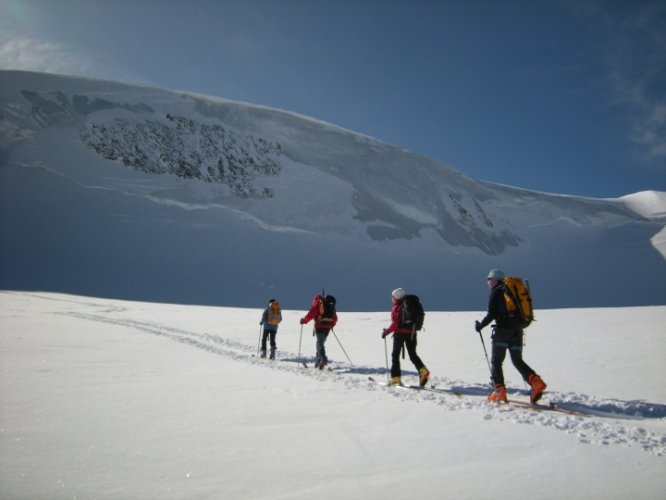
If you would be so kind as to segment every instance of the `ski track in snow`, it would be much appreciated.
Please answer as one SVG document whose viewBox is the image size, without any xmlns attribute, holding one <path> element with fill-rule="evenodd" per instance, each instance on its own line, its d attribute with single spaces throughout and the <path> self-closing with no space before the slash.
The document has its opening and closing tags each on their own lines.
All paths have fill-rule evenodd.
<svg viewBox="0 0 666 500">
<path fill-rule="evenodd" d="M 486 401 L 488 386 L 480 384 L 471 384 L 435 376 L 429 381 L 437 387 L 451 388 L 463 394 L 462 398 L 436 392 L 388 388 L 368 379 L 372 375 L 380 382 L 386 375 L 386 367 L 351 366 L 347 363 L 332 362 L 329 370 L 322 371 L 303 368 L 302 361 L 312 364 L 313 360 L 310 356 L 299 358 L 297 354 L 278 351 L 276 362 L 257 358 L 257 347 L 239 342 L 225 339 L 215 334 L 195 332 L 156 323 L 111 317 L 103 315 L 122 312 L 122 307 L 99 311 L 103 314 L 85 314 L 73 312 L 57 312 L 57 314 L 134 329 L 176 341 L 235 361 L 259 366 L 265 369 L 292 373 L 296 376 L 313 378 L 327 384 L 344 385 L 348 390 L 365 391 L 384 391 L 388 397 L 395 397 L 405 402 L 433 404 L 445 411 L 458 411 L 465 410 L 480 413 L 483 420 L 493 420 L 540 426 L 565 432 L 575 436 L 580 442 L 590 444 L 635 446 L 655 456 L 666 456 L 666 434 L 647 429 L 640 424 L 666 418 L 666 405 L 639 401 L 624 401 L 613 399 L 604 399 L 577 393 L 546 392 L 544 403 L 554 400 L 560 408 L 585 414 L 585 417 L 506 405 L 489 405 Z M 509 397 L 519 395 L 527 402 L 528 398 L 527 390 L 509 390 Z M 417 377 L 416 373 L 403 370 L 403 375 Z"/>
</svg>

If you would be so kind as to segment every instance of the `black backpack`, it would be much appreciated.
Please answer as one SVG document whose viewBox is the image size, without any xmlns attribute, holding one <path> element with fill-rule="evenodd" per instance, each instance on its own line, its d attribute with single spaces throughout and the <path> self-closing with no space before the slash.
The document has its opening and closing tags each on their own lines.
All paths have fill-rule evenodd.
<svg viewBox="0 0 666 500">
<path fill-rule="evenodd" d="M 405 328 L 414 331 L 420 331 L 423 327 L 425 312 L 417 295 L 409 294 L 404 296 L 400 324 L 400 328 Z"/>
<path fill-rule="evenodd" d="M 320 296 L 319 307 L 320 307 L 318 319 L 319 322 L 333 322 L 334 317 L 336 313 L 336 300 L 334 296 L 330 295 L 326 295 L 324 296 Z"/>
</svg>

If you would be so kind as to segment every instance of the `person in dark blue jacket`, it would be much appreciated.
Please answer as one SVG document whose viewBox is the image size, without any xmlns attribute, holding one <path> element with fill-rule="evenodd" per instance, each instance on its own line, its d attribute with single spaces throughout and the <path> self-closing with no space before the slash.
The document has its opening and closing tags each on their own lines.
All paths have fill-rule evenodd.
<svg viewBox="0 0 666 500">
<path fill-rule="evenodd" d="M 260 354 L 262 358 L 266 358 L 267 350 L 267 342 L 270 337 L 270 358 L 271 360 L 275 359 L 276 347 L 276 336 L 279 324 L 282 320 L 281 310 L 278 302 L 274 298 L 270 298 L 267 306 L 263 313 L 260 323 L 263 327 L 263 331 L 261 343 L 261 349 Z"/>
<path fill-rule="evenodd" d="M 488 274 L 487 281 L 490 291 L 487 315 L 480 321 L 475 321 L 475 330 L 480 333 L 484 327 L 494 321 L 492 340 L 491 375 L 495 390 L 488 397 L 489 401 L 507 402 L 507 397 L 502 366 L 508 349 L 513 364 L 525 381 L 531 385 L 531 402 L 536 403 L 542 396 L 547 386 L 539 376 L 522 358 L 524 331 L 518 323 L 518 319 L 507 315 L 504 294 L 504 273 L 498 269 L 493 269 Z"/>
</svg>

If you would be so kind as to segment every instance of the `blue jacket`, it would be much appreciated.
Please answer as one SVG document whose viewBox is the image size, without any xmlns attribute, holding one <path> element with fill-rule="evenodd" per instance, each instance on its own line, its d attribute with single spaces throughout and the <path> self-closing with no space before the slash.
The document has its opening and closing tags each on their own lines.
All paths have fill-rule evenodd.
<svg viewBox="0 0 666 500">
<path fill-rule="evenodd" d="M 268 307 L 264 310 L 260 323 L 260 325 L 264 325 L 264 330 L 268 331 L 277 332 L 278 329 L 278 325 L 275 325 L 268 323 L 268 317 L 269 311 Z M 281 311 L 279 314 L 279 322 L 281 322 L 282 318 Z"/>
</svg>

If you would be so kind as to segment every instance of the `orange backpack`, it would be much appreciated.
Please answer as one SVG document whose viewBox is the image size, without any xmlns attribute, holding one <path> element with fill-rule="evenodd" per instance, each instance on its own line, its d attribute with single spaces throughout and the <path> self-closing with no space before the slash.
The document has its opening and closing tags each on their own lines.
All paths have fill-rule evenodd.
<svg viewBox="0 0 666 500">
<path fill-rule="evenodd" d="M 278 325 L 280 321 L 280 306 L 278 302 L 274 301 L 274 302 L 270 303 L 268 307 L 268 316 L 267 320 L 269 324 L 274 325 Z"/>
<path fill-rule="evenodd" d="M 504 294 L 507 316 L 520 319 L 519 323 L 522 328 L 527 328 L 534 320 L 534 311 L 529 282 L 516 277 L 506 276 L 503 281 L 504 285 L 503 290 Z"/>
</svg>

